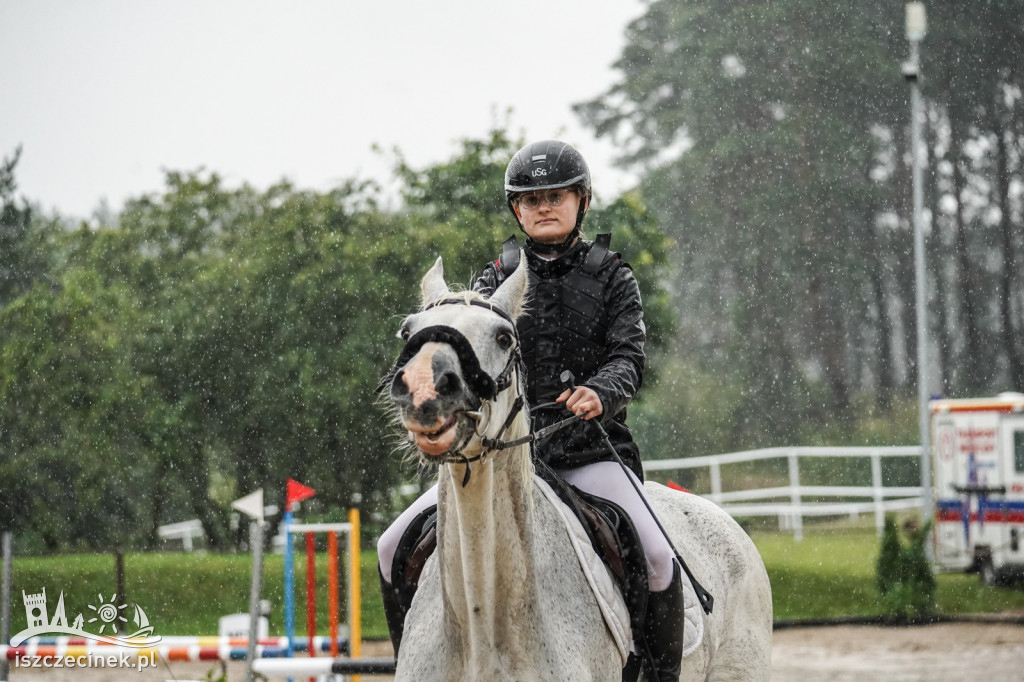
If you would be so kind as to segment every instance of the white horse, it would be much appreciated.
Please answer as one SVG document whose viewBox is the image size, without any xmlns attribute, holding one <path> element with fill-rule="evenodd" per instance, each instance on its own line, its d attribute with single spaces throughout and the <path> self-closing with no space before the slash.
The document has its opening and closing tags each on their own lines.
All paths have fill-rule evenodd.
<svg viewBox="0 0 1024 682">
<path fill-rule="evenodd" d="M 426 563 L 405 624 L 395 680 L 450 682 L 454 680 L 621 680 L 622 654 L 605 622 L 558 511 L 538 487 L 528 445 L 497 450 L 486 439 L 513 441 L 529 434 L 528 410 L 515 408 L 525 380 L 516 364 L 518 339 L 513 321 L 521 314 L 528 281 L 522 266 L 486 300 L 472 292 L 451 293 L 444 281 L 440 257 L 421 282 L 423 310 L 406 318 L 400 334 L 407 342 L 390 385 L 390 396 L 403 426 L 424 460 L 439 464 L 437 550 Z M 703 639 L 683 658 L 681 680 L 768 680 L 773 620 L 770 587 L 765 568 L 754 545 L 738 525 L 716 505 L 700 497 L 648 482 L 645 487 L 663 525 L 691 572 L 714 597 L 713 612 L 703 617 Z"/>
</svg>

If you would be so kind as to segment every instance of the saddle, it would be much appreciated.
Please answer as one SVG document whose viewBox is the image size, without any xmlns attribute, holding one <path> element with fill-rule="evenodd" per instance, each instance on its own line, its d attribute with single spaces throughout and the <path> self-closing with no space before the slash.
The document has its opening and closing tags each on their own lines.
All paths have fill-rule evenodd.
<svg viewBox="0 0 1024 682">
<path fill-rule="evenodd" d="M 566 482 L 549 467 L 539 461 L 535 462 L 537 475 L 548 484 L 569 510 L 582 524 L 595 551 L 605 564 L 620 588 L 630 616 L 630 623 L 634 638 L 641 637 L 647 604 L 648 575 L 645 555 L 634 525 L 622 509 L 613 502 L 589 494 Z M 437 509 L 435 505 L 425 509 L 409 524 L 397 547 L 392 564 L 392 585 L 403 619 L 411 606 L 425 562 L 435 550 L 437 542 Z"/>
</svg>

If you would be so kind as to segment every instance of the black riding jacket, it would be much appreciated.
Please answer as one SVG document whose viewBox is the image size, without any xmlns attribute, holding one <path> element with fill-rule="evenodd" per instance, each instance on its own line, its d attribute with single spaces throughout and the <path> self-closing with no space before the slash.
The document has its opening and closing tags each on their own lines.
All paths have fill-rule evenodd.
<svg viewBox="0 0 1024 682">
<path fill-rule="evenodd" d="M 566 389 L 558 380 L 562 370 L 572 370 L 577 382 L 597 392 L 603 406 L 602 423 L 620 458 L 643 480 L 639 451 L 626 424 L 627 405 L 640 388 L 645 361 L 644 346 L 646 335 L 639 289 L 630 267 L 614 252 L 607 251 L 607 236 L 601 235 L 596 243 L 582 239 L 555 260 L 545 260 L 531 251 L 528 242 L 524 250 L 529 282 L 528 303 L 524 314 L 517 322 L 527 374 L 529 404 L 536 405 L 552 401 Z M 595 427 L 582 420 L 539 441 L 536 454 L 553 468 L 564 469 L 600 461 L 614 461 Z M 487 264 L 473 289 L 489 296 L 514 269 L 515 263 L 506 273 L 503 258 Z M 562 406 L 555 409 L 533 410 L 533 429 L 539 429 L 568 417 Z"/>
</svg>

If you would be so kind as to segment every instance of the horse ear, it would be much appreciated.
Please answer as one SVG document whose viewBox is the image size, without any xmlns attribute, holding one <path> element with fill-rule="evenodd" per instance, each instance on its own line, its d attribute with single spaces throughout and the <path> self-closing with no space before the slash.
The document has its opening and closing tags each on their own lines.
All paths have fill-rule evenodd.
<svg viewBox="0 0 1024 682">
<path fill-rule="evenodd" d="M 524 263 L 526 256 L 521 253 L 519 266 L 497 289 L 491 296 L 489 300 L 495 305 L 508 313 L 512 319 L 517 319 L 522 313 L 525 304 L 528 285 L 527 269 Z"/>
<path fill-rule="evenodd" d="M 450 292 L 448 287 L 444 280 L 444 271 L 441 257 L 438 257 L 434 264 L 427 272 L 421 281 L 421 303 L 424 308 Z"/>
</svg>

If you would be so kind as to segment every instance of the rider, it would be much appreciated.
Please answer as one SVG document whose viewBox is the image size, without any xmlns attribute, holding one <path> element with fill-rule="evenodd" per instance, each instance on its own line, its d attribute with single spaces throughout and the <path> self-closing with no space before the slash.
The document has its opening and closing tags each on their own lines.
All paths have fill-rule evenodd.
<svg viewBox="0 0 1024 682">
<path fill-rule="evenodd" d="M 529 278 L 530 304 L 517 323 L 527 370 L 528 402 L 535 405 L 557 401 L 585 421 L 599 418 L 619 458 L 629 467 L 624 469 L 606 447 L 599 429 L 580 421 L 537 442 L 536 455 L 576 488 L 618 504 L 629 516 L 638 533 L 647 558 L 649 590 L 644 633 L 654 658 L 658 680 L 678 680 L 683 643 L 683 578 L 673 550 L 638 493 L 643 476 L 638 449 L 626 424 L 626 406 L 641 386 L 646 335 L 639 289 L 631 269 L 616 253 L 609 251 L 607 235 L 590 242 L 580 232 L 591 198 L 591 175 L 581 153 L 563 142 L 549 140 L 529 144 L 518 151 L 508 164 L 504 181 L 507 204 L 527 238 L 523 252 Z M 436 501 L 436 486 L 412 504 L 382 536 L 378 545 L 384 602 L 394 640 L 399 639 L 402 627 L 391 584 L 391 565 L 399 540 L 416 517 Z M 502 257 L 486 266 L 473 289 L 489 296 L 519 264 L 519 249 L 513 237 L 504 244 Z M 532 418 L 535 431 L 565 418 L 562 408 L 535 411 Z M 567 390 L 560 381 L 561 372 L 570 369 L 580 385 Z"/>
</svg>

